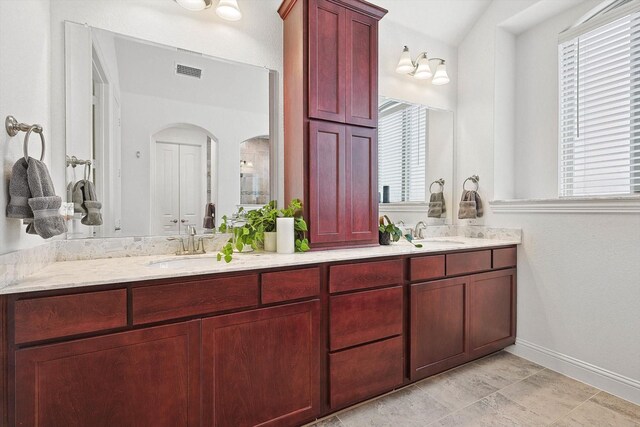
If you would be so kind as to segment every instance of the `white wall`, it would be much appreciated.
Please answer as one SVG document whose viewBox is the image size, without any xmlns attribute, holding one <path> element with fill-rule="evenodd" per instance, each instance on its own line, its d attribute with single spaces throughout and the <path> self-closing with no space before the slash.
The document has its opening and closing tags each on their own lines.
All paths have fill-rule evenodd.
<svg viewBox="0 0 640 427">
<path fill-rule="evenodd" d="M 640 317 L 637 310 L 640 305 L 640 214 L 558 213 L 495 213 L 489 205 L 484 223 L 499 227 L 522 227 L 524 240 L 518 251 L 518 343 L 513 350 L 538 362 L 632 400 L 640 403 Z M 494 67 L 499 58 L 496 40 L 500 23 L 531 5 L 533 1 L 495 0 L 470 32 L 459 47 L 458 138 L 458 176 L 480 175 L 481 192 L 486 202 L 494 197 L 494 187 L 499 189 L 502 184 L 494 181 L 494 162 L 501 162 L 502 149 L 496 139 L 500 134 L 495 116 L 505 99 L 500 96 L 508 91 L 504 86 L 514 82 L 499 80 Z M 543 143 L 540 138 L 546 131 L 534 134 L 536 129 L 518 128 L 520 137 L 537 140 L 523 150 L 512 150 L 515 164 L 529 161 L 528 156 L 539 155 L 536 161 L 549 162 L 554 168 L 557 156 L 550 157 L 543 144 L 558 143 L 549 139 Z M 529 168 L 526 178 L 543 186 L 548 180 L 545 169 Z M 556 102 L 554 91 L 535 92 L 539 108 Z M 541 113 L 540 126 L 555 127 L 555 118 Z M 509 177 L 501 175 L 499 179 L 516 179 L 516 175 Z M 556 68 L 551 57 L 549 67 Z"/>
<path fill-rule="evenodd" d="M 50 67 L 51 63 L 49 34 L 50 30 L 50 0 L 1 0 L 0 6 L 0 152 L 2 160 L 0 164 L 0 175 L 3 179 L 0 191 L 0 254 L 41 244 L 43 240 L 37 236 L 27 235 L 21 220 L 6 218 L 5 211 L 8 201 L 8 184 L 12 166 L 23 154 L 23 144 L 24 132 L 12 138 L 4 131 L 4 120 L 7 115 L 13 115 L 20 121 L 28 124 L 37 123 L 43 125 L 48 151 L 45 160 L 51 169 L 52 138 L 50 115 Z M 31 137 L 30 155 L 38 157 L 40 152 L 38 135 Z M 56 187 L 59 195 L 63 185 L 58 183 Z"/>
</svg>

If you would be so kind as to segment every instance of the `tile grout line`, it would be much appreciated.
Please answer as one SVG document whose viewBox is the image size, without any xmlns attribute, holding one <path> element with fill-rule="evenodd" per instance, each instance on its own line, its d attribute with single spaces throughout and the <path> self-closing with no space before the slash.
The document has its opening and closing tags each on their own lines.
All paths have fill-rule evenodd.
<svg viewBox="0 0 640 427">
<path fill-rule="evenodd" d="M 547 369 L 543 367 L 543 368 L 530 375 L 527 376 L 519 380 L 513 382 L 475 401 L 446 415 L 438 419 L 427 425 L 428 426 L 434 425 L 436 423 L 442 420 L 475 404 L 493 395 L 498 393 L 506 388 L 523 381 Z M 430 396 L 439 403 L 443 404 L 434 397 Z M 521 405 L 519 403 L 515 402 L 514 403 Z"/>
<path fill-rule="evenodd" d="M 598 391 L 594 394 L 588 398 L 566 413 L 562 415 L 561 415 L 552 421 L 548 426 L 552 426 L 559 421 L 564 418 L 568 416 L 586 403 L 596 396 L 602 392 L 602 390 L 598 389 Z"/>
</svg>

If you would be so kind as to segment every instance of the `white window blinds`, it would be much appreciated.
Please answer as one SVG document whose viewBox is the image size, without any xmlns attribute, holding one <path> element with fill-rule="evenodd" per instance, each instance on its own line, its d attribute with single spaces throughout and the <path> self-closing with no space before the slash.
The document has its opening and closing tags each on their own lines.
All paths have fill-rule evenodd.
<svg viewBox="0 0 640 427">
<path fill-rule="evenodd" d="M 559 45 L 560 103 L 559 196 L 572 196 L 619 195 L 640 193 L 640 13 L 635 12 L 579 35 Z"/>
<path fill-rule="evenodd" d="M 379 191 L 382 198 L 383 186 L 389 186 L 390 196 L 390 202 L 394 203 L 403 202 L 425 202 L 426 196 L 425 180 L 426 176 L 426 161 L 425 154 L 427 143 L 427 122 L 428 110 L 425 106 L 406 104 L 389 100 L 381 106 L 379 118 L 378 135 L 378 173 Z"/>
</svg>

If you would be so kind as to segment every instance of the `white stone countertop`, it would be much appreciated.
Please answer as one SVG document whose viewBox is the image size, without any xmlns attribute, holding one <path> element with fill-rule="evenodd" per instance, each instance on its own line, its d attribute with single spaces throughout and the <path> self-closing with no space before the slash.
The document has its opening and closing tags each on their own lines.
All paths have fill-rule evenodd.
<svg viewBox="0 0 640 427">
<path fill-rule="evenodd" d="M 25 278 L 0 289 L 0 295 L 65 289 L 158 279 L 219 273 L 240 272 L 258 269 L 284 267 L 331 262 L 404 255 L 426 254 L 430 253 L 494 247 L 521 244 L 520 239 L 490 239 L 453 236 L 430 238 L 422 242 L 423 248 L 416 248 L 404 239 L 391 245 L 362 248 L 316 251 L 288 255 L 262 252 L 235 254 L 231 263 L 216 260 L 216 254 L 189 256 L 158 255 L 55 262 Z"/>
</svg>

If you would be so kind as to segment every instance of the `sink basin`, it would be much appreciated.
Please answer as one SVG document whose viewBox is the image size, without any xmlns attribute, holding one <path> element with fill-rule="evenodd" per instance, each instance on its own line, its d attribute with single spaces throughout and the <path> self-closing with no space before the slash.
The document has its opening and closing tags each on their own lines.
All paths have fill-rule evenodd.
<svg viewBox="0 0 640 427">
<path fill-rule="evenodd" d="M 148 264 L 147 267 L 157 269 L 174 269 L 191 268 L 196 269 L 209 267 L 215 265 L 217 261 L 215 256 L 207 256 L 205 257 L 180 258 L 157 261 Z"/>
<path fill-rule="evenodd" d="M 462 245 L 467 244 L 464 242 L 459 240 L 440 238 L 427 238 L 425 239 L 414 239 L 413 242 L 417 244 L 427 244 L 431 245 L 431 244 L 454 245 Z"/>
</svg>

